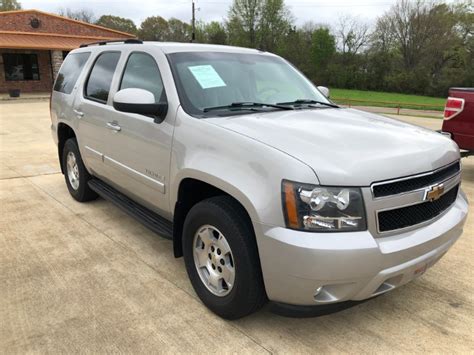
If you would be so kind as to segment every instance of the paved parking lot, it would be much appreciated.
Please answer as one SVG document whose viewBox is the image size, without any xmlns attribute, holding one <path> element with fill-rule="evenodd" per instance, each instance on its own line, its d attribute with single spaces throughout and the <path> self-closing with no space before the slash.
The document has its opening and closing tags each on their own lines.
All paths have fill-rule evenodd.
<svg viewBox="0 0 474 355">
<path fill-rule="evenodd" d="M 50 135 L 48 101 L 21 103 L 0 102 L 0 353 L 51 352 L 185 352 L 333 352 L 457 352 L 472 353 L 474 346 L 474 314 L 473 310 L 474 278 L 473 238 L 474 234 L 474 212 L 470 214 L 464 235 L 443 259 L 422 277 L 403 287 L 371 301 L 336 314 L 311 319 L 290 319 L 275 315 L 265 309 L 247 318 L 232 322 L 221 320 L 201 305 L 188 281 L 182 259 L 173 259 L 171 242 L 160 238 L 104 200 L 83 204 L 75 202 L 69 195 L 59 170 L 55 147 Z M 474 158 L 464 159 L 463 189 L 474 202 Z M 402 118 L 438 130 L 441 120 Z"/>
</svg>

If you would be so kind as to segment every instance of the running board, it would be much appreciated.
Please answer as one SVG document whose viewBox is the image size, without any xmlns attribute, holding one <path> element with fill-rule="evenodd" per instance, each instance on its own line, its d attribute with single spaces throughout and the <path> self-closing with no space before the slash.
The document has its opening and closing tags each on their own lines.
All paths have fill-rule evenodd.
<svg viewBox="0 0 474 355">
<path fill-rule="evenodd" d="M 172 239 L 173 231 L 173 223 L 135 202 L 109 185 L 98 179 L 91 179 L 88 183 L 90 188 L 103 198 L 113 203 L 122 210 L 139 221 L 154 232 L 167 239 Z"/>
</svg>

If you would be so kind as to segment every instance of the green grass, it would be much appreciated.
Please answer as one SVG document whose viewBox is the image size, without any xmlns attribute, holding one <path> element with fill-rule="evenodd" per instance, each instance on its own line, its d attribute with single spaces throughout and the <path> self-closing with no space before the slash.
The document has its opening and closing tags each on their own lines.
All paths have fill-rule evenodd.
<svg viewBox="0 0 474 355">
<path fill-rule="evenodd" d="M 343 104 L 349 104 L 356 106 L 396 107 L 407 108 L 411 109 L 430 110 L 443 111 L 446 100 L 446 98 L 441 98 L 424 96 L 393 93 L 357 90 L 339 89 L 331 88 L 330 91 L 331 98 L 336 102 Z M 365 102 L 351 102 L 348 100 L 360 100 Z M 417 104 L 428 105 L 427 107 L 416 106 Z"/>
</svg>

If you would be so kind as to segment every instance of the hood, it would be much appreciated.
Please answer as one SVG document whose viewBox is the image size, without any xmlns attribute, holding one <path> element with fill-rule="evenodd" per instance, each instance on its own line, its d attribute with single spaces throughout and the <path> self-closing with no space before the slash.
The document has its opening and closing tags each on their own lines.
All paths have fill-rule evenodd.
<svg viewBox="0 0 474 355">
<path fill-rule="evenodd" d="M 374 182 L 406 176 L 433 170 L 459 159 L 459 150 L 452 140 L 436 132 L 396 120 L 352 109 L 313 109 L 254 114 L 221 118 L 208 119 L 209 122 L 256 140 L 281 151 L 303 162 L 312 168 L 316 174 L 320 184 L 346 186 L 368 186 Z"/>
</svg>

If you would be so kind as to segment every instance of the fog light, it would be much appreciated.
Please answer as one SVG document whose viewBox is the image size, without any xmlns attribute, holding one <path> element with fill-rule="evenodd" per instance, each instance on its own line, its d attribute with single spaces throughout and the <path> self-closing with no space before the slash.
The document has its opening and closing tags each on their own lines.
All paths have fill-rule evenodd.
<svg viewBox="0 0 474 355">
<path fill-rule="evenodd" d="M 316 288 L 314 293 L 314 297 L 318 296 L 321 292 L 323 290 L 323 286 L 320 286 Z"/>
</svg>

